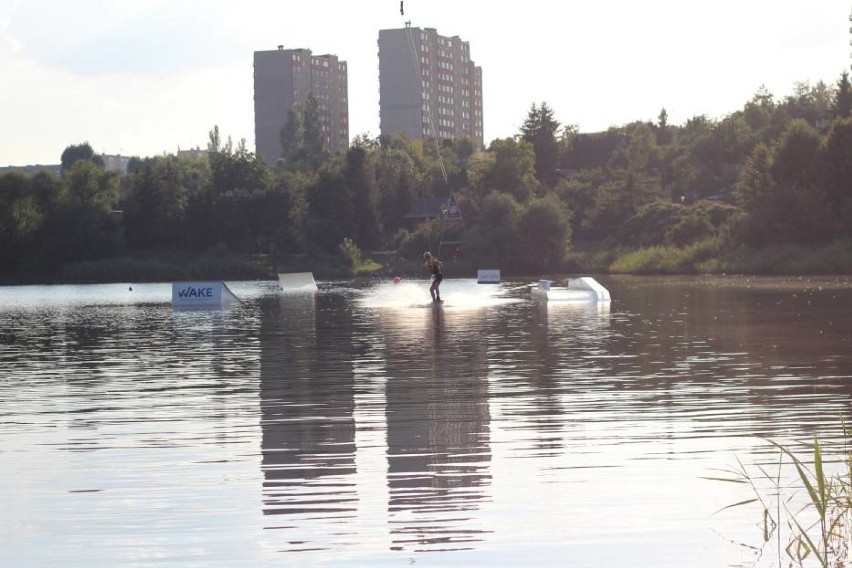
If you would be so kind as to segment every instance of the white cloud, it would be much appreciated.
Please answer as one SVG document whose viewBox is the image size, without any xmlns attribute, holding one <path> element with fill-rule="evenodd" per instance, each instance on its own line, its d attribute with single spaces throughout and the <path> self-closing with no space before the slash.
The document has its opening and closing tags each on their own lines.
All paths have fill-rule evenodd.
<svg viewBox="0 0 852 568">
<path fill-rule="evenodd" d="M 578 124 L 585 132 L 636 120 L 654 120 L 664 106 L 674 124 L 700 113 L 718 117 L 738 109 L 764 84 L 778 99 L 791 93 L 796 80 L 834 82 L 849 65 L 849 7 L 835 2 L 818 2 L 803 6 L 799 1 L 723 0 L 700 8 L 689 2 L 609 0 L 591 3 L 538 0 L 505 4 L 443 0 L 406 0 L 404 18 L 399 15 L 399 2 L 333 0 L 311 3 L 212 0 L 201 2 L 186 0 L 80 0 L 69 2 L 0 0 L 0 69 L 5 87 L 0 90 L 1 161 L 8 163 L 55 162 L 66 145 L 88 139 L 97 150 L 144 155 L 206 143 L 206 132 L 216 123 L 224 134 L 253 141 L 252 51 L 283 45 L 336 54 L 349 63 L 350 135 L 378 132 L 377 30 L 402 26 L 407 19 L 416 27 L 434 27 L 443 35 L 458 35 L 470 43 L 472 59 L 484 69 L 485 141 L 515 134 L 532 102 L 548 101 L 562 123 Z"/>
</svg>

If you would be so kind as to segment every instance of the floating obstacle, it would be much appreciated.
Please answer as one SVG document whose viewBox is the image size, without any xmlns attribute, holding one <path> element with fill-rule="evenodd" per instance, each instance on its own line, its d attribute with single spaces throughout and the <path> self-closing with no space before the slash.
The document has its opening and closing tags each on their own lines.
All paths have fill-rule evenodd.
<svg viewBox="0 0 852 568">
<path fill-rule="evenodd" d="M 477 274 L 477 283 L 481 284 L 486 283 L 495 283 L 499 284 L 501 281 L 501 274 L 499 269 L 478 269 Z"/>
<path fill-rule="evenodd" d="M 279 285 L 283 291 L 316 291 L 318 288 L 311 272 L 302 272 L 298 273 L 278 273 Z"/>
<path fill-rule="evenodd" d="M 172 287 L 172 305 L 176 308 L 221 308 L 240 302 L 239 298 L 232 292 L 223 281 L 209 281 L 207 282 L 173 282 Z"/>
<path fill-rule="evenodd" d="M 552 287 L 552 280 L 540 280 L 538 284 L 531 287 L 531 295 L 535 298 L 545 300 L 549 302 L 555 301 L 570 302 L 586 302 L 590 303 L 603 302 L 610 302 L 611 298 L 608 290 L 591 277 L 583 277 L 568 280 L 568 287 Z"/>
</svg>

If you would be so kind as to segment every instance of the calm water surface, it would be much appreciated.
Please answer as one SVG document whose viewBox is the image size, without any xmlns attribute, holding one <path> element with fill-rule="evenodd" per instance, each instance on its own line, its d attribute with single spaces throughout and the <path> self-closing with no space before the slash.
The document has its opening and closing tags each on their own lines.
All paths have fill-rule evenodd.
<svg viewBox="0 0 852 568">
<path fill-rule="evenodd" d="M 0 288 L 0 566 L 568 566 L 778 566 L 776 534 L 766 540 L 759 507 L 721 508 L 752 496 L 745 487 L 705 479 L 737 464 L 769 464 L 778 459 L 764 437 L 788 444 L 818 436 L 830 445 L 842 441 L 841 416 L 848 415 L 852 398 L 852 280 L 845 278 L 601 278 L 614 300 L 607 306 L 531 302 L 526 282 L 481 287 L 469 280 L 444 281 L 442 309 L 423 308 L 427 283 L 379 284 L 323 283 L 316 294 L 282 294 L 273 281 L 230 284 L 243 303 L 223 311 L 173 311 L 169 284 Z"/>
</svg>

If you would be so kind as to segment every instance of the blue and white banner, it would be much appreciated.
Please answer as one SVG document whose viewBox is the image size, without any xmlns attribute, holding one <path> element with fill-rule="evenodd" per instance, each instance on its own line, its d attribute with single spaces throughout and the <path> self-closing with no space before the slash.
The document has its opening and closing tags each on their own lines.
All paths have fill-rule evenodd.
<svg viewBox="0 0 852 568">
<path fill-rule="evenodd" d="M 176 282 L 172 284 L 172 305 L 186 307 L 197 306 L 208 306 L 212 307 L 224 305 L 233 301 L 239 301 L 236 297 L 230 290 L 224 282 L 218 281 L 212 281 L 208 282 Z"/>
<path fill-rule="evenodd" d="M 499 269 L 478 269 L 477 276 L 477 283 L 501 283 L 501 273 Z"/>
</svg>

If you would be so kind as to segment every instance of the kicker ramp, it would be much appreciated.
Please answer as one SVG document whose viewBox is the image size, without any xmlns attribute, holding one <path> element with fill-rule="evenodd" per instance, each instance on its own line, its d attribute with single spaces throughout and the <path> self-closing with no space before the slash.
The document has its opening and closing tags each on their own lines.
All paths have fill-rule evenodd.
<svg viewBox="0 0 852 568">
<path fill-rule="evenodd" d="M 278 273 L 279 285 L 283 291 L 316 291 L 318 288 L 311 272 L 302 272 L 298 273 Z"/>
</svg>

